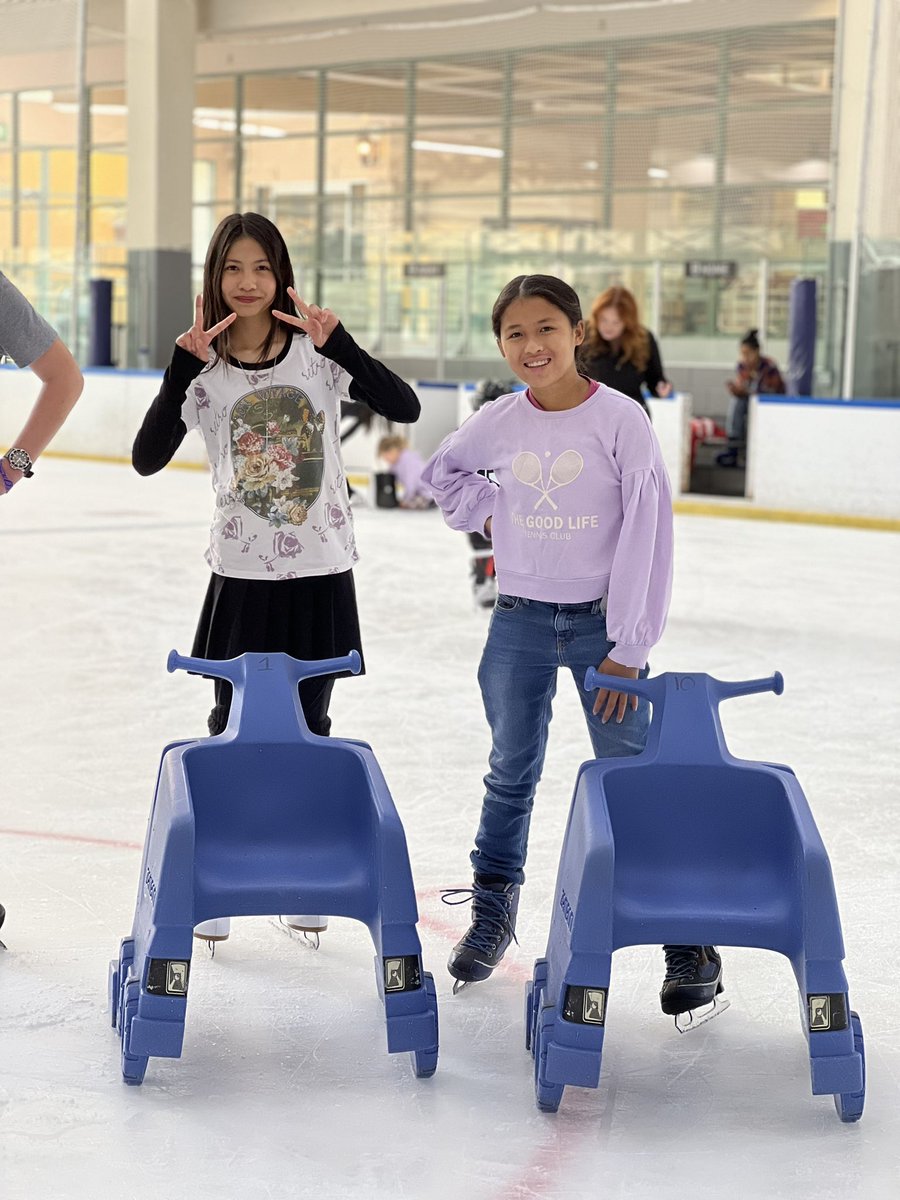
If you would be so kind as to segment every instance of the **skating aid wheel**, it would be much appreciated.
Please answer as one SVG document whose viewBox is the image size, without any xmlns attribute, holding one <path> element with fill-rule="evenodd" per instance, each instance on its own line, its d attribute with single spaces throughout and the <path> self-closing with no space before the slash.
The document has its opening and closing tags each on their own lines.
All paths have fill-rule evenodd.
<svg viewBox="0 0 900 1200">
<path fill-rule="evenodd" d="M 842 1122 L 851 1123 L 858 1121 L 861 1117 L 864 1109 L 866 1082 L 865 1053 L 863 1033 L 860 1019 L 856 1011 L 851 1011 L 850 1016 L 854 1042 L 854 1050 L 860 1055 L 862 1063 L 862 1087 L 858 1092 L 848 1093 L 834 1093 L 834 1099 L 836 1110 Z"/>
<path fill-rule="evenodd" d="M 134 960 L 135 943 L 133 938 L 121 939 L 118 959 L 111 960 L 109 965 L 108 982 L 108 991 L 111 1025 L 121 1034 L 122 1026 L 124 995 L 124 986 L 127 979 L 129 970 Z"/>
<path fill-rule="evenodd" d="M 526 991 L 525 1020 L 525 1048 L 534 1054 L 534 1046 L 537 1020 L 543 1003 L 542 996 L 547 980 L 548 963 L 546 959 L 537 959 L 535 963 L 532 980 L 527 984 Z"/>
<path fill-rule="evenodd" d="M 410 1053 L 416 1078 L 429 1078 L 435 1073 L 437 1065 L 439 1052 L 438 1025 L 438 1011 L 436 989 L 433 976 L 430 972 L 423 972 L 423 979 L 427 1000 L 427 1007 L 434 1017 L 435 1037 L 435 1045 L 427 1050 L 415 1050 Z"/>
<path fill-rule="evenodd" d="M 136 979 L 129 979 L 125 981 L 122 1027 L 122 1054 L 121 1061 L 123 1080 L 130 1085 L 139 1085 L 143 1082 L 149 1055 L 134 1055 L 129 1052 L 129 1045 L 132 1023 L 137 1014 L 140 991 L 140 982 Z"/>
<path fill-rule="evenodd" d="M 546 1060 L 546 1044 L 554 1024 L 553 1009 L 548 1005 L 546 1010 L 542 1009 L 537 1017 L 535 1034 L 533 1039 L 535 1094 L 537 1106 L 542 1112 L 557 1113 L 563 1094 L 565 1085 L 547 1082 L 543 1077 Z"/>
</svg>

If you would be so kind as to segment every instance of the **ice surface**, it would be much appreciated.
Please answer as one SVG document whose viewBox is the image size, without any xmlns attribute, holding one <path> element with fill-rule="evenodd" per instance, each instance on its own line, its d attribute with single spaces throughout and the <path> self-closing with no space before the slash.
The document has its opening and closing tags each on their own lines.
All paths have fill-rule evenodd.
<svg viewBox="0 0 900 1200">
<path fill-rule="evenodd" d="M 538 1113 L 523 1032 L 524 984 L 545 944 L 556 866 L 575 769 L 590 750 L 571 680 L 561 677 L 545 773 L 536 806 L 517 946 L 492 980 L 451 999 L 445 956 L 466 922 L 465 911 L 441 905 L 440 888 L 465 883 L 489 744 L 474 675 L 489 616 L 470 605 L 466 542 L 433 513 L 358 510 L 359 592 L 368 675 L 336 685 L 334 732 L 371 741 L 405 823 L 419 898 L 424 960 L 438 981 L 442 1053 L 435 1078 L 416 1081 L 405 1056 L 388 1056 L 366 929 L 334 920 L 316 954 L 263 918 L 238 920 L 213 961 L 197 947 L 182 1060 L 151 1059 L 143 1088 L 126 1088 L 105 1007 L 106 966 L 131 923 L 144 829 L 161 748 L 168 740 L 204 734 L 211 684 L 164 670 L 169 648 L 188 652 L 207 577 L 202 555 L 212 498 L 204 474 L 172 470 L 145 481 L 124 467 L 43 461 L 39 473 L 0 504 L 0 722 L 0 898 L 8 910 L 0 972 L 0 1194 L 5 1200 L 182 1197 L 449 1200 L 637 1200 L 664 1195 L 804 1200 L 895 1197 L 900 1186 L 900 1052 L 898 1040 L 900 786 L 898 782 L 900 537 L 882 533 L 689 517 L 678 519 L 676 583 L 670 623 L 651 665 L 744 679 L 782 670 L 786 693 L 730 701 L 722 712 L 735 753 L 789 763 L 799 776 L 830 853 L 842 914 L 852 1003 L 863 1019 L 869 1076 L 866 1113 L 858 1126 L 841 1126 L 829 1097 L 812 1097 L 793 975 L 787 961 L 763 951 L 724 951 L 729 1012 L 691 1035 L 680 1037 L 656 1005 L 663 956 L 655 947 L 616 954 L 600 1088 L 567 1090 L 557 1116 Z"/>
</svg>

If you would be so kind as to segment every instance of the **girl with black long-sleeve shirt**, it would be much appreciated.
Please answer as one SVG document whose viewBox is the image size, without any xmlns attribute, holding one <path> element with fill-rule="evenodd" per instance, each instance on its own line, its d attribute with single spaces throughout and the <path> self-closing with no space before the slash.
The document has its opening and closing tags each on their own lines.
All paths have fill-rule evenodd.
<svg viewBox="0 0 900 1200">
<path fill-rule="evenodd" d="M 171 459 L 189 429 L 198 428 L 207 446 L 216 507 L 206 557 L 212 573 L 191 653 L 198 657 L 226 659 L 245 653 L 286 653 L 308 661 L 341 656 L 362 648 L 352 569 L 358 558 L 340 447 L 341 400 L 361 400 L 390 421 L 413 422 L 421 410 L 412 388 L 361 349 L 331 311 L 306 304 L 294 291 L 292 270 L 285 242 L 275 225 L 257 213 L 226 216 L 214 234 L 206 257 L 202 297 L 197 296 L 194 325 L 179 337 L 161 389 L 145 417 L 133 447 L 133 465 L 144 476 L 160 471 Z M 328 708 L 335 676 L 303 680 L 298 689 L 307 724 L 315 734 L 329 734 Z M 216 680 L 216 702 L 208 722 L 212 735 L 224 731 L 230 706 L 231 684 Z M 322 930 L 325 918 L 290 917 L 288 923 L 297 928 Z M 199 937 L 228 936 L 224 920 L 215 932 L 197 930 Z"/>
</svg>

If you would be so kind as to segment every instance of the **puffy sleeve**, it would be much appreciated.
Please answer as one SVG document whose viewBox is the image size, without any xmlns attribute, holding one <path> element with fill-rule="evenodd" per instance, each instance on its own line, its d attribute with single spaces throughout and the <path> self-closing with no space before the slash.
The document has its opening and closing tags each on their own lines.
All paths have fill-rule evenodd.
<svg viewBox="0 0 900 1200">
<path fill-rule="evenodd" d="M 426 464 L 421 478 L 442 510 L 445 521 L 450 527 L 457 530 L 484 533 L 485 522 L 492 516 L 498 487 L 480 472 L 490 469 L 492 463 L 484 461 L 484 444 L 481 414 L 476 412 L 460 428 L 446 438 Z"/>
<path fill-rule="evenodd" d="M 608 637 L 616 644 L 609 657 L 627 667 L 644 668 L 651 649 L 660 639 L 665 625 L 671 593 L 673 560 L 673 517 L 670 485 L 662 461 L 658 459 L 653 466 L 628 472 L 622 478 L 623 521 L 611 569 L 606 614 Z"/>
</svg>

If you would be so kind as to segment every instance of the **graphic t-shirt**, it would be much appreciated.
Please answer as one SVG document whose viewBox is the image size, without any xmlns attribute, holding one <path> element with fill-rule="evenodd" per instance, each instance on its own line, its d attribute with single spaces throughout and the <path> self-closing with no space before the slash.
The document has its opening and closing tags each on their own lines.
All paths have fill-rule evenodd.
<svg viewBox="0 0 900 1200">
<path fill-rule="evenodd" d="M 317 353 L 307 338 L 294 336 L 281 360 L 253 370 L 225 364 L 221 359 L 198 376 L 188 388 L 181 415 L 187 430 L 198 428 L 207 446 L 216 503 L 206 560 L 214 572 L 231 577 L 281 579 L 340 572 L 350 569 L 358 559 L 340 448 L 340 409 L 352 379 L 340 366 Z"/>
</svg>

